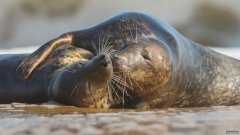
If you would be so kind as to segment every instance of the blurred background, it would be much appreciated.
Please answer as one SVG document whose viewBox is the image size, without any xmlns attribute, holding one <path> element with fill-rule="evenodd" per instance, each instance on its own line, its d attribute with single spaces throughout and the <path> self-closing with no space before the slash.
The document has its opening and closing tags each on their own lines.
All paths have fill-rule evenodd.
<svg viewBox="0 0 240 135">
<path fill-rule="evenodd" d="M 161 19 L 170 24 L 185 36 L 194 41 L 211 47 L 240 47 L 240 1 L 234 0 L 183 0 L 179 1 L 173 0 L 121 0 L 117 1 L 109 0 L 3 0 L 0 5 L 0 49 L 7 49 L 16 47 L 31 46 L 38 46 L 43 44 L 51 39 L 56 37 L 66 32 L 76 30 L 87 28 L 97 24 L 109 17 L 124 11 L 139 11 L 151 14 Z"/>
</svg>

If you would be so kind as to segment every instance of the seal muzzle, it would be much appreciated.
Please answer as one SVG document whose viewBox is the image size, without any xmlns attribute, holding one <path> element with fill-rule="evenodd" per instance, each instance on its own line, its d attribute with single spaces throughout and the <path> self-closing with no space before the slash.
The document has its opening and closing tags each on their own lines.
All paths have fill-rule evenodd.
<svg viewBox="0 0 240 135">
<path fill-rule="evenodd" d="M 103 67 L 107 67 L 110 63 L 111 60 L 110 59 L 107 55 L 108 54 L 99 54 L 99 58 L 100 62 Z"/>
</svg>

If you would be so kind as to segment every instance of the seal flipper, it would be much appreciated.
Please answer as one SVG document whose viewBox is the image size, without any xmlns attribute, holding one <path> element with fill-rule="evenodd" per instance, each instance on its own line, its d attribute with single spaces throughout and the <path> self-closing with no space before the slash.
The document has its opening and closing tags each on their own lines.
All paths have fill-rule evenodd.
<svg viewBox="0 0 240 135">
<path fill-rule="evenodd" d="M 19 66 L 16 71 L 16 78 L 19 80 L 27 80 L 28 78 L 31 74 L 49 55 L 54 50 L 58 47 L 62 45 L 72 44 L 72 35 L 68 33 L 67 34 L 63 34 L 63 35 L 48 42 L 42 46 L 37 50 L 28 56 L 23 60 Z"/>
</svg>

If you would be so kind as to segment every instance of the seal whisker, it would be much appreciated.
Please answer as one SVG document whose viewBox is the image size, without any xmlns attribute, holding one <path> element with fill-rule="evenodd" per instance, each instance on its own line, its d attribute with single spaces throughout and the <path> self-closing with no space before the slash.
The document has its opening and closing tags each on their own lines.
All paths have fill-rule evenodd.
<svg viewBox="0 0 240 135">
<path fill-rule="evenodd" d="M 122 87 L 119 85 L 120 84 L 112 80 L 110 81 L 115 84 L 118 89 L 122 92 L 123 96 L 123 102 L 124 104 L 124 99 L 125 99 L 124 97 L 125 93 L 128 97 L 132 98 L 128 92 L 127 91 L 125 87 Z M 122 84 L 122 86 L 123 86 L 123 85 Z"/>
<path fill-rule="evenodd" d="M 105 46 L 106 48 L 109 47 L 112 42 L 113 41 L 109 41 L 109 42 L 105 42 Z M 107 41 L 108 41 L 108 37 L 109 38 L 108 36 Z"/>
<path fill-rule="evenodd" d="M 122 88 L 124 91 L 122 94 L 123 95 L 123 99 L 126 99 L 125 98 L 125 92 L 126 94 L 126 95 L 130 97 L 132 100 L 132 96 L 131 98 L 130 94 L 127 93 L 126 80 L 124 77 L 125 80 L 121 80 L 123 81 Z M 125 101 L 126 100 L 123 100 L 123 106 L 125 102 Z M 120 84 L 121 84 L 121 83 L 120 82 Z"/>
<path fill-rule="evenodd" d="M 134 90 L 133 86 L 132 88 L 133 84 L 132 80 L 136 83 L 138 87 L 142 90 L 142 89 L 137 82 L 133 79 L 130 78 L 132 77 L 130 77 L 128 72 L 127 71 L 123 71 L 119 70 L 118 71 L 114 71 L 113 73 L 113 77 L 115 78 L 119 78 L 119 76 L 117 75 L 115 75 L 121 73 L 122 74 L 126 77 L 125 79 L 125 80 L 127 80 L 126 78 L 129 78 L 128 79 L 130 84 L 130 85 L 126 83 L 126 85 L 130 90 Z M 128 81 L 125 81 L 126 82 Z"/>
<path fill-rule="evenodd" d="M 116 52 L 118 51 L 115 49 L 111 49 L 111 51 L 110 49 L 108 53 L 111 55 Z"/>
<path fill-rule="evenodd" d="M 115 100 L 118 101 L 118 99 L 122 99 L 121 98 L 118 94 L 118 93 L 114 87 L 111 82 L 111 80 L 109 80 L 109 82 L 110 86 L 113 91 L 114 97 L 115 95 Z"/>
<path fill-rule="evenodd" d="M 129 81 L 131 87 L 132 89 L 133 85 L 131 79 L 128 75 L 126 75 Z"/>
<path fill-rule="evenodd" d="M 107 54 L 109 54 L 114 53 L 112 52 L 116 49 L 113 49 L 113 46 L 109 45 L 106 50 Z M 111 42 L 110 41 L 110 43 L 111 43 Z"/>
<path fill-rule="evenodd" d="M 124 80 L 118 78 L 114 78 L 111 80 L 115 80 L 113 81 L 117 82 L 122 85 L 125 85 Z"/>
<path fill-rule="evenodd" d="M 120 97 L 118 91 L 120 90 L 121 91 L 119 87 L 116 91 L 115 89 L 113 85 L 117 85 L 116 84 L 114 84 L 111 80 L 111 83 L 110 83 L 112 87 L 113 88 L 114 88 L 115 92 L 115 99 L 121 103 L 121 101 L 122 103 L 124 99 L 122 98 L 124 97 Z M 112 83 L 113 83 L 113 84 L 112 85 Z M 117 87 L 118 87 L 119 86 L 117 86 Z"/>
<path fill-rule="evenodd" d="M 104 43 L 103 44 L 103 53 L 106 53 L 107 54 L 106 50 L 109 37 L 108 35 Z"/>
<path fill-rule="evenodd" d="M 128 91 L 127 87 L 128 88 L 125 84 L 119 83 L 118 83 L 120 87 L 121 84 L 122 88 L 121 86 L 123 94 L 126 93 L 130 98 L 133 98 L 129 95 L 131 94 L 128 94 L 127 89 Z M 123 95 L 123 96 L 124 96 L 125 95 Z"/>
<path fill-rule="evenodd" d="M 106 39 L 105 40 L 103 36 L 102 40 L 100 39 L 101 53 L 102 54 L 106 53 L 105 52 L 105 45 L 108 39 L 108 35 Z"/>
<path fill-rule="evenodd" d="M 115 79 L 118 80 L 122 82 L 124 82 L 124 80 L 121 80 L 123 79 L 119 76 L 115 74 L 113 74 L 113 78 L 111 79 Z"/>
<path fill-rule="evenodd" d="M 101 41 L 100 39 L 101 52 L 102 55 L 104 52 L 104 45 L 105 41 L 103 36 Z"/>
<path fill-rule="evenodd" d="M 117 76 L 113 75 L 113 80 L 114 80 L 123 85 L 127 88 L 131 89 L 132 91 L 133 89 L 131 86 L 126 83 L 126 79 L 124 80 L 120 78 L 118 77 L 120 76 Z"/>
<path fill-rule="evenodd" d="M 121 86 L 126 86 L 121 83 L 116 83 L 119 81 L 111 80 L 111 82 L 112 82 L 124 93 L 125 93 L 130 97 L 131 97 L 128 93 L 126 89 L 126 87 L 122 87 L 118 85 L 121 84 L 123 85 Z"/>
<path fill-rule="evenodd" d="M 133 86 L 132 82 L 130 78 L 127 74 L 123 74 L 125 75 L 125 79 L 126 81 L 125 81 L 127 86 L 128 86 L 130 90 L 134 90 L 133 87 Z M 130 85 L 127 84 L 127 79 L 129 80 Z"/>
<path fill-rule="evenodd" d="M 107 54 L 107 52 L 106 52 L 106 41 L 103 43 L 103 46 L 102 46 L 102 53 Z M 107 40 L 107 39 L 106 39 Z"/>
<path fill-rule="evenodd" d="M 110 81 L 106 78 L 105 78 L 107 81 L 107 88 L 108 94 L 110 101 L 113 101 L 112 95 L 112 91 L 109 86 L 110 84 L 109 85 Z"/>
<path fill-rule="evenodd" d="M 136 80 L 132 79 L 133 81 L 142 92 L 143 90 L 141 86 L 140 86 Z"/>
<path fill-rule="evenodd" d="M 92 46 L 93 46 L 97 54 L 99 54 L 99 53 L 94 42 L 92 40 L 91 43 L 92 41 Z"/>
<path fill-rule="evenodd" d="M 112 41 L 111 41 L 106 45 L 106 50 L 105 51 L 108 55 L 109 53 L 109 51 L 112 50 L 110 49 L 114 47 L 111 45 Z"/>
<path fill-rule="evenodd" d="M 101 35 L 99 33 L 99 39 L 98 43 L 99 41 L 98 46 L 99 53 L 102 53 L 101 48 L 100 44 L 101 46 L 101 36 L 100 38 Z"/>
<path fill-rule="evenodd" d="M 114 46 L 111 46 L 112 41 L 108 42 L 109 36 L 107 36 L 107 38 L 103 46 L 103 52 L 101 53 L 109 54 L 109 50 Z"/>
</svg>

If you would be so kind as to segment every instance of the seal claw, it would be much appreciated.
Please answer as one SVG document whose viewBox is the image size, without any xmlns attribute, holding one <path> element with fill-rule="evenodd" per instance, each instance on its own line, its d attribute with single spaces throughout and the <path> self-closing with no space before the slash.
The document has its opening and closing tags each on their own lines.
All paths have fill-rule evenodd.
<svg viewBox="0 0 240 135">
<path fill-rule="evenodd" d="M 23 81 L 27 80 L 31 73 L 33 68 L 31 67 L 34 66 L 30 64 L 32 64 L 34 60 L 30 60 L 32 59 L 28 57 L 26 57 L 20 64 L 16 70 L 16 78 L 17 80 L 21 80 Z"/>
<path fill-rule="evenodd" d="M 23 71 L 22 67 L 24 63 L 23 64 L 22 62 L 16 70 L 16 79 L 19 80 L 23 80 Z"/>
</svg>

